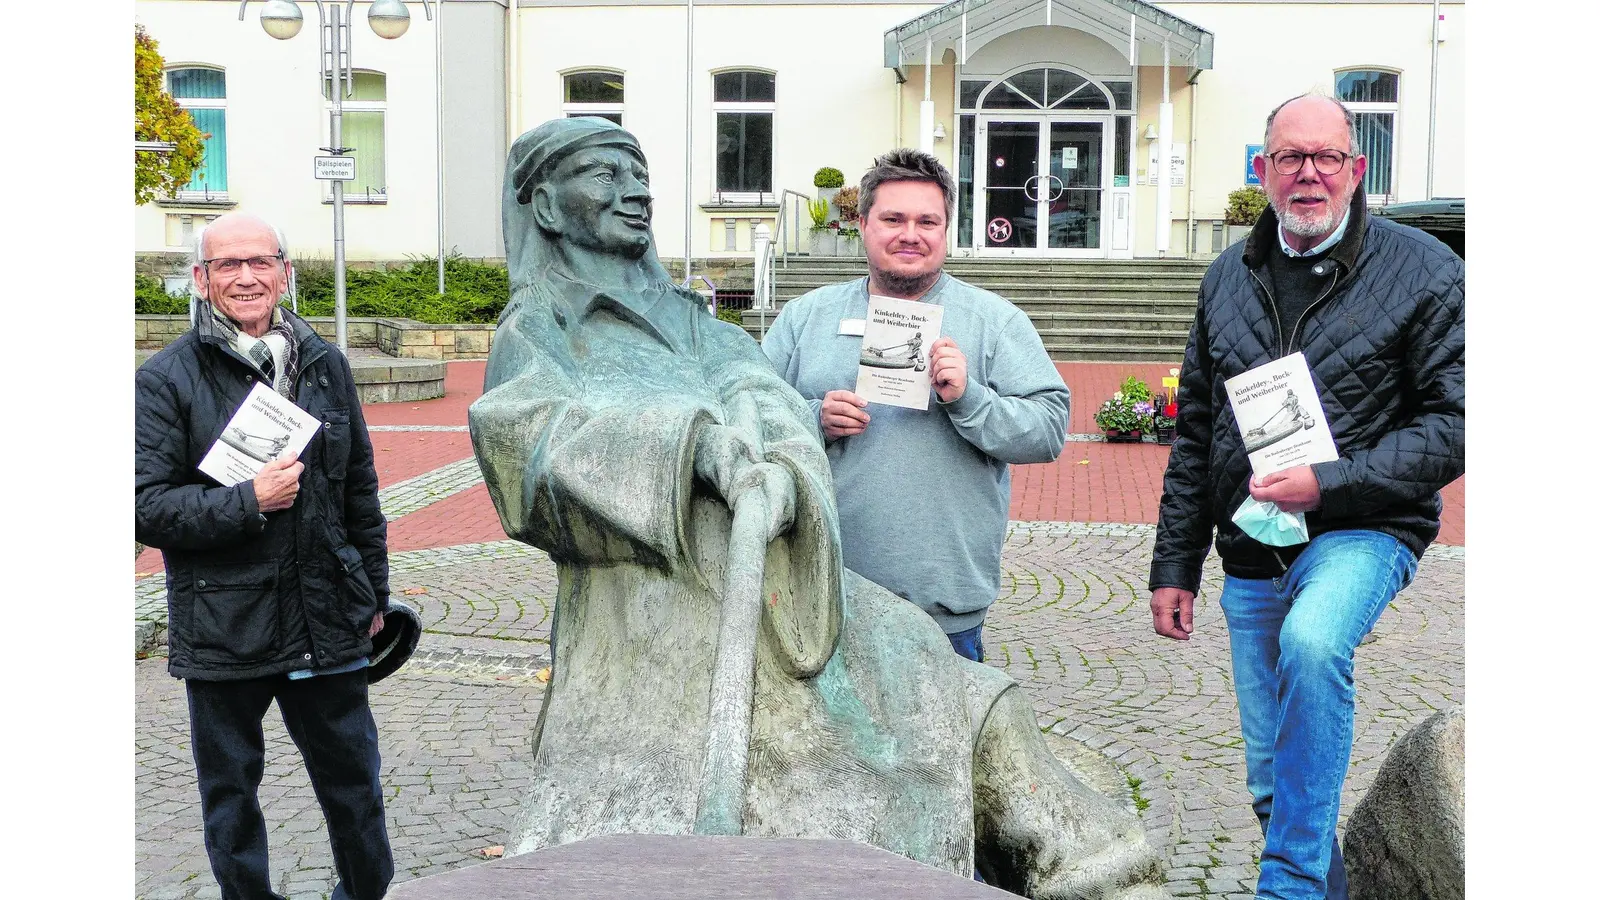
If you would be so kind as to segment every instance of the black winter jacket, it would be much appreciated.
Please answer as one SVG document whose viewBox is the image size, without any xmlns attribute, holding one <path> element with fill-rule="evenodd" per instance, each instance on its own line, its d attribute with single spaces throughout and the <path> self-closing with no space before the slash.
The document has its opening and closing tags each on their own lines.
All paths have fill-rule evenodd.
<svg viewBox="0 0 1600 900">
<path fill-rule="evenodd" d="M 260 514 L 251 482 L 224 488 L 196 468 L 261 375 L 207 318 L 141 366 L 136 375 L 136 537 L 163 551 L 167 578 L 170 674 L 202 680 L 242 679 L 346 663 L 371 653 L 368 626 L 389 595 L 385 520 L 380 511 L 373 453 L 347 359 L 286 309 L 298 343 L 300 368 L 297 404 L 323 422 L 299 458 L 305 465 L 295 503 L 288 509 Z"/>
<path fill-rule="evenodd" d="M 1331 288 L 1307 309 L 1300 322 L 1278 325 L 1265 254 L 1278 252 L 1278 219 L 1269 207 L 1246 240 L 1225 250 L 1205 273 L 1178 387 L 1177 435 L 1166 471 L 1149 586 L 1197 590 L 1213 530 L 1225 573 L 1258 580 L 1280 576 L 1301 548 L 1271 548 L 1245 535 L 1230 518 L 1247 496 L 1250 468 L 1223 381 L 1270 360 L 1303 350 L 1341 458 L 1312 467 L 1321 492 L 1321 507 L 1305 514 L 1310 534 L 1366 528 L 1393 535 L 1419 556 L 1437 535 L 1442 505 L 1438 491 L 1465 471 L 1464 264 L 1445 245 L 1422 231 L 1368 215 L 1364 192 L 1357 189 L 1346 234 L 1324 260 L 1336 268 Z"/>
</svg>

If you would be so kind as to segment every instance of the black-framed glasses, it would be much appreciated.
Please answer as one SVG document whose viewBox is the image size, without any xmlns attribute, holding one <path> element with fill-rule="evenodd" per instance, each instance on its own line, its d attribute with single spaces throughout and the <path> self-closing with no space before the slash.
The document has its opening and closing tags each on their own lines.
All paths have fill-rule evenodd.
<svg viewBox="0 0 1600 900">
<path fill-rule="evenodd" d="M 1315 170 L 1320 174 L 1326 176 L 1335 175 L 1343 169 L 1351 154 L 1331 149 L 1323 149 L 1313 154 L 1309 154 L 1294 150 L 1281 150 L 1269 156 L 1273 163 L 1275 169 L 1280 175 L 1291 176 L 1300 174 L 1307 158 L 1312 159 Z"/>
<path fill-rule="evenodd" d="M 248 266 L 254 274 L 264 274 L 274 271 L 284 259 L 282 251 L 276 254 L 268 256 L 258 256 L 246 258 L 215 258 L 202 261 L 213 272 L 228 275 L 237 274 L 244 266 Z"/>
</svg>

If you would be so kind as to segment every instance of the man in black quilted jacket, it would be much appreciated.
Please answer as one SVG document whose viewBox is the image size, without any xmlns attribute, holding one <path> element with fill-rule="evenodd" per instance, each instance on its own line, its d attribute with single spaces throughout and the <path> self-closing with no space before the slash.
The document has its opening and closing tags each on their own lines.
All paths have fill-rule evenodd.
<svg viewBox="0 0 1600 900">
<path fill-rule="evenodd" d="M 1229 248 L 1211 265 L 1203 281 L 1179 385 L 1177 434 L 1167 468 L 1149 584 L 1155 631 L 1185 641 L 1193 631 L 1194 598 L 1214 532 L 1225 575 L 1220 604 L 1228 625 L 1250 788 L 1265 836 L 1256 897 L 1283 899 L 1347 897 L 1335 826 L 1354 733 L 1354 651 L 1396 593 L 1411 582 L 1419 557 L 1439 532 L 1440 489 L 1464 473 L 1464 266 L 1444 244 L 1418 230 L 1368 216 L 1361 183 L 1366 169 L 1351 113 L 1335 100 L 1306 95 L 1285 102 L 1268 117 L 1264 153 L 1253 162 L 1271 203 L 1246 241 Z M 1297 351 L 1303 352 L 1340 456 L 1332 462 L 1296 467 L 1255 480 L 1224 387 L 1224 380 Z M 1310 542 L 1277 548 L 1256 541 L 1231 520 L 1248 496 L 1305 516 Z"/>
<path fill-rule="evenodd" d="M 291 269 L 278 231 L 258 218 L 238 213 L 217 218 L 198 238 L 192 273 L 199 298 L 192 328 L 136 372 L 136 539 L 163 551 L 168 593 L 169 672 L 185 680 L 208 858 L 225 899 L 281 900 L 269 876 L 266 827 L 257 798 L 264 762 L 263 716 L 274 699 L 303 760 L 327 822 L 337 875 L 334 900 L 379 900 L 394 874 L 384 815 L 377 730 L 368 702 L 368 660 L 389 592 L 385 521 L 380 509 L 373 455 L 347 359 L 280 303 Z M 299 456 L 268 462 L 254 480 L 225 487 L 196 468 L 256 384 L 264 384 L 317 418 L 321 425 Z"/>
</svg>

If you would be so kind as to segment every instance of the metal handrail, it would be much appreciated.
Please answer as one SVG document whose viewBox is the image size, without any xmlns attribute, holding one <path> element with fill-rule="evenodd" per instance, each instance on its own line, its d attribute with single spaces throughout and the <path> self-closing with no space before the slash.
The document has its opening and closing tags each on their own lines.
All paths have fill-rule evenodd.
<svg viewBox="0 0 1600 900">
<path fill-rule="evenodd" d="M 690 286 L 697 280 L 703 282 L 710 290 L 710 300 L 709 311 L 711 315 L 715 316 L 717 312 L 717 289 L 714 283 L 706 276 L 702 274 L 694 274 L 685 280 L 682 287 L 686 289 L 693 290 Z"/>
<path fill-rule="evenodd" d="M 788 188 L 781 190 L 779 207 L 773 241 L 779 247 L 778 254 L 784 268 L 787 268 L 787 257 L 789 233 L 785 231 L 785 213 L 789 208 L 789 195 L 799 198 L 808 206 L 812 199 L 809 195 Z M 799 251 L 798 235 L 800 232 L 800 216 L 802 207 L 797 205 L 793 207 L 795 222 L 793 232 L 796 237 L 796 255 Z"/>
</svg>

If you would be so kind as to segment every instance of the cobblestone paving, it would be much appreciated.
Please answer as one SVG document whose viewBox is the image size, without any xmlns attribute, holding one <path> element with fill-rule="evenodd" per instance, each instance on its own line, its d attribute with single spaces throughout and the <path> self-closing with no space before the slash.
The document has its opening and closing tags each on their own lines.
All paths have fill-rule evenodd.
<svg viewBox="0 0 1600 900">
<path fill-rule="evenodd" d="M 1179 645 L 1151 633 L 1144 583 L 1153 535 L 1152 526 L 1014 522 L 1004 553 L 1005 584 L 985 631 L 990 660 L 1023 683 L 1045 726 L 1101 752 L 1124 770 L 1136 795 L 1148 803 L 1142 821 L 1169 863 L 1169 888 L 1176 897 L 1250 898 L 1260 837 L 1249 807 L 1225 630 L 1215 600 L 1222 578 L 1213 558 L 1207 568 L 1192 641 Z M 390 827 L 399 881 L 475 863 L 474 850 L 505 842 L 526 779 L 529 741 L 544 686 L 533 675 L 546 663 L 555 571 L 544 555 L 509 541 L 394 553 L 393 590 L 421 611 L 427 632 L 411 664 L 373 689 L 373 709 L 382 734 Z M 1358 719 L 1345 811 L 1364 793 L 1391 741 L 1439 708 L 1463 702 L 1464 550 L 1429 552 L 1413 585 L 1398 596 L 1357 658 Z M 218 897 L 203 850 L 182 683 L 167 676 L 163 658 L 136 662 L 136 896 L 156 900 Z M 279 890 L 295 900 L 327 897 L 334 881 L 324 827 L 299 758 L 275 714 L 268 714 L 268 767 L 261 793 Z M 136 603 L 148 606 L 161 595 L 159 575 L 136 585 Z"/>
<path fill-rule="evenodd" d="M 481 483 L 483 478 L 475 456 L 468 457 L 379 490 L 379 497 L 383 515 L 390 521 L 423 508 Z"/>
</svg>

